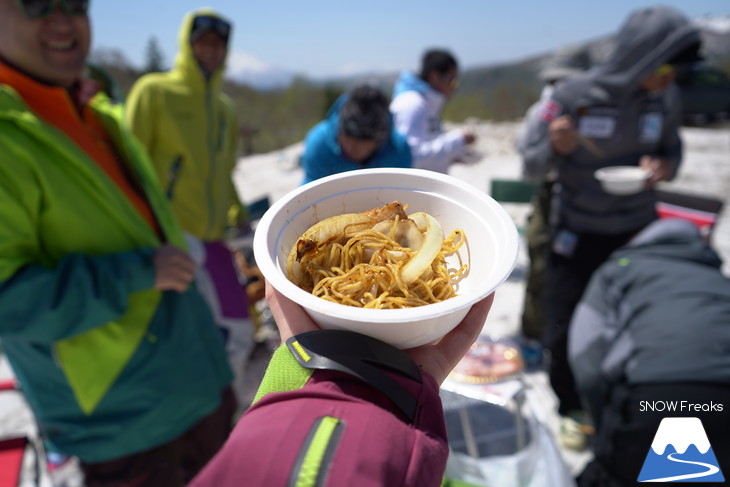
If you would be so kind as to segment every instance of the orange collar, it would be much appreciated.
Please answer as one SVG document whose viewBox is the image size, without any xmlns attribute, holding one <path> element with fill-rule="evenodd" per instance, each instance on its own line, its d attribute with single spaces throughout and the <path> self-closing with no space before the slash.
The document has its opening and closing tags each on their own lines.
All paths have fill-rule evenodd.
<svg viewBox="0 0 730 487">
<path fill-rule="evenodd" d="M 94 95 L 100 91 L 100 85 L 95 81 L 82 77 L 70 91 L 62 87 L 48 85 L 37 81 L 5 63 L 0 60 L 0 84 L 6 84 L 14 88 L 33 112 L 57 127 L 62 127 L 69 117 L 78 121 L 83 110 Z"/>
<path fill-rule="evenodd" d="M 159 235 L 160 231 L 151 208 L 141 190 L 135 188 L 133 180 L 125 172 L 124 165 L 121 160 L 102 125 L 88 105 L 92 97 L 100 91 L 100 84 L 93 80 L 81 78 L 71 90 L 56 86 L 50 86 L 37 81 L 0 61 L 0 84 L 6 84 L 14 88 L 33 112 L 65 134 L 79 146 L 117 185 Z"/>
</svg>

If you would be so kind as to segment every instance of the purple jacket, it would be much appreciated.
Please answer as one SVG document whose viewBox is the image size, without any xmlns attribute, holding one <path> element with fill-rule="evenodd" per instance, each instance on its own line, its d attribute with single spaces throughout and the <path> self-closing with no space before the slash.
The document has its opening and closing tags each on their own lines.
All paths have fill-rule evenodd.
<svg viewBox="0 0 730 487">
<path fill-rule="evenodd" d="M 307 478 L 312 486 L 355 486 L 359 487 L 406 486 L 428 487 L 441 485 L 448 454 L 448 449 L 444 419 L 437 383 L 425 373 L 421 384 L 394 374 L 388 374 L 418 400 L 419 406 L 413 424 L 408 424 L 397 408 L 382 394 L 364 382 L 343 373 L 328 371 L 316 371 L 302 388 L 293 391 L 270 393 L 254 404 L 241 418 L 222 450 L 192 482 L 189 487 L 293 486 Z"/>
</svg>

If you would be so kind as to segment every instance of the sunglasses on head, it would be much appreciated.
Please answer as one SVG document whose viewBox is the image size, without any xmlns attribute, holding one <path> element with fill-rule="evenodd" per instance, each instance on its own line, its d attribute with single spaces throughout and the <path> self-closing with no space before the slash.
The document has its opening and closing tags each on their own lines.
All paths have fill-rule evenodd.
<svg viewBox="0 0 730 487">
<path fill-rule="evenodd" d="M 194 34 L 198 32 L 203 33 L 211 31 L 226 39 L 228 38 L 231 27 L 229 23 L 219 18 L 210 16 L 199 16 L 194 19 L 191 32 Z"/>
<path fill-rule="evenodd" d="M 61 7 L 64 12 L 71 15 L 86 15 L 88 11 L 90 0 L 16 0 L 22 11 L 30 18 L 41 18 L 46 16 L 54 10 L 56 3 L 60 4 Z"/>
</svg>

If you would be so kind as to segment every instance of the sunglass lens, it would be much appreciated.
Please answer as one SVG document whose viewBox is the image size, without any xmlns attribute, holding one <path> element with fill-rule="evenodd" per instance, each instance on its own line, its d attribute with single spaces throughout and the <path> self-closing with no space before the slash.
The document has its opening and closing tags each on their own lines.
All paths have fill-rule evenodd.
<svg viewBox="0 0 730 487">
<path fill-rule="evenodd" d="M 50 10 L 52 6 L 53 0 L 22 0 L 18 3 L 20 3 L 22 8 L 27 16 L 34 18 L 42 17 L 47 14 Z"/>
<path fill-rule="evenodd" d="M 230 25 L 226 22 L 219 19 L 217 19 L 215 24 L 214 27 L 216 32 L 223 37 L 227 38 L 229 34 L 230 29 Z"/>
<path fill-rule="evenodd" d="M 56 4 L 55 0 L 19 0 L 19 2 L 26 15 L 32 18 L 39 18 L 43 17 L 51 12 Z M 74 15 L 83 15 L 87 13 L 90 0 L 60 0 L 61 7 L 66 13 Z"/>
<path fill-rule="evenodd" d="M 193 22 L 193 31 L 202 30 L 209 30 L 213 19 L 210 17 L 196 17 Z"/>
<path fill-rule="evenodd" d="M 202 16 L 200 17 L 196 17 L 193 23 L 193 32 L 198 32 L 196 31 L 205 32 L 212 31 L 224 38 L 228 38 L 230 30 L 230 25 L 226 22 L 218 18 L 207 16 Z"/>
</svg>

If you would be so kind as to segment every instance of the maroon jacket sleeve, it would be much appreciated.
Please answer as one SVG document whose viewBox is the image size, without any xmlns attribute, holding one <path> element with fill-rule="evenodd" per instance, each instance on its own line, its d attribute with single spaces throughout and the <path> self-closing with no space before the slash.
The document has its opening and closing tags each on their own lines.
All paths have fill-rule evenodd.
<svg viewBox="0 0 730 487">
<path fill-rule="evenodd" d="M 437 383 L 424 372 L 422 384 L 391 373 L 395 380 L 418 400 L 419 408 L 411 425 L 384 395 L 360 380 L 339 372 L 316 371 L 303 388 L 292 391 L 267 394 L 243 415 L 222 450 L 191 483 L 190 487 L 295 486 L 298 480 L 309 479 L 312 485 L 332 487 L 439 486 L 443 478 L 448 452 L 444 419 Z"/>
</svg>

